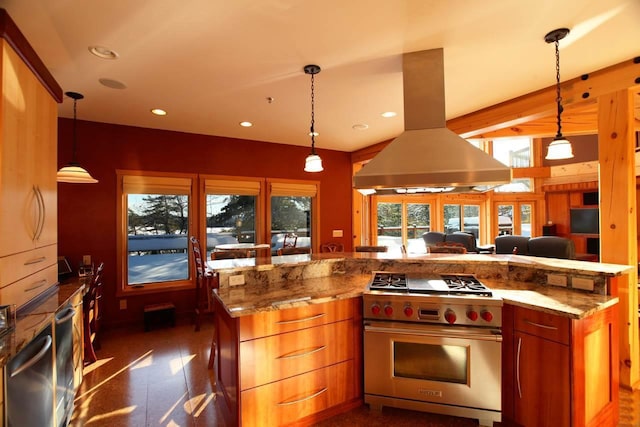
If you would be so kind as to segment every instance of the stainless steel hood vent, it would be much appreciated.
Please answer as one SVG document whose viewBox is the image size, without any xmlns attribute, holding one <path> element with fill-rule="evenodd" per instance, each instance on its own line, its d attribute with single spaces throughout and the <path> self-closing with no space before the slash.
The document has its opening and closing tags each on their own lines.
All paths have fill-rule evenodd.
<svg viewBox="0 0 640 427">
<path fill-rule="evenodd" d="M 354 175 L 354 187 L 364 193 L 391 194 L 406 193 L 470 192 L 484 192 L 497 185 L 509 183 L 511 179 L 511 169 L 446 128 L 444 84 L 443 48 L 403 54 L 403 81 L 405 132 L 395 139 Z"/>
</svg>

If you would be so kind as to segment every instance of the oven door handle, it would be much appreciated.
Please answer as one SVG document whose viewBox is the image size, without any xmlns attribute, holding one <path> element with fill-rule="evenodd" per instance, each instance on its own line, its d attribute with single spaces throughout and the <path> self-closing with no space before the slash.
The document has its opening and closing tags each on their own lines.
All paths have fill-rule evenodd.
<svg viewBox="0 0 640 427">
<path fill-rule="evenodd" d="M 485 330 L 481 331 L 476 331 L 472 329 L 448 328 L 436 328 L 428 327 L 412 328 L 404 326 L 397 326 L 393 327 L 379 326 L 365 323 L 364 328 L 365 332 L 374 332 L 392 334 L 396 334 L 424 337 L 435 337 L 454 338 L 471 339 L 502 342 L 502 336 L 500 331 L 492 329 L 489 333 Z"/>
</svg>

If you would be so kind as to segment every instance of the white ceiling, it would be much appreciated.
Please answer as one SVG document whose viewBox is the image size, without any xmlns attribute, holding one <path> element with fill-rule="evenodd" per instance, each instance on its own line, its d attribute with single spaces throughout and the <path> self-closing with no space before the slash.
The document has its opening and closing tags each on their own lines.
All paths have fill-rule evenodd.
<svg viewBox="0 0 640 427">
<path fill-rule="evenodd" d="M 565 26 L 572 31 L 560 44 L 562 81 L 640 56 L 640 0 L 184 0 L 0 0 L 0 6 L 6 9 L 63 89 L 86 95 L 78 104 L 78 119 L 298 145 L 310 145 L 310 77 L 302 72 L 305 64 L 318 64 L 323 70 L 315 77 L 316 147 L 350 152 L 396 136 L 403 130 L 401 53 L 443 47 L 445 64 L 446 116 L 450 119 L 555 84 L 555 48 L 543 40 L 546 32 Z M 120 54 L 117 60 L 102 60 L 90 54 L 88 46 L 104 46 Z M 102 77 L 125 83 L 126 89 L 110 89 L 99 82 Z M 61 117 L 72 117 L 72 99 L 66 98 L 59 108 Z M 148 111 L 156 106 L 169 111 L 166 117 L 156 117 Z M 386 120 L 379 115 L 386 110 L 397 111 L 399 116 Z M 237 124 L 245 119 L 255 123 L 250 129 Z M 353 130 L 354 124 L 368 124 L 367 130 Z"/>
</svg>

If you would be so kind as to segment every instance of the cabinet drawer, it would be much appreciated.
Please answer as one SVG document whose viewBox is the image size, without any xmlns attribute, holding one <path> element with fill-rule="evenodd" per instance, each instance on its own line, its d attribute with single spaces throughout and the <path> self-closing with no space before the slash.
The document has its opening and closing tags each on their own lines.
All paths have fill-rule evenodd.
<svg viewBox="0 0 640 427">
<path fill-rule="evenodd" d="M 48 289 L 57 283 L 57 263 L 46 268 L 7 286 L 0 288 L 0 305 L 15 304 L 18 308 Z"/>
<path fill-rule="evenodd" d="M 245 426 L 255 426 L 262 425 L 267 426 L 286 425 L 310 415 L 357 398 L 356 382 L 353 377 L 356 368 L 352 360 L 321 369 L 241 392 L 241 424 Z"/>
<path fill-rule="evenodd" d="M 514 313 L 515 321 L 515 329 L 539 337 L 568 345 L 570 340 L 570 319 L 560 316 L 519 307 L 515 307 Z"/>
<path fill-rule="evenodd" d="M 3 287 L 46 268 L 52 265 L 57 265 L 57 244 L 44 247 L 0 258 L 0 287 Z"/>
<path fill-rule="evenodd" d="M 320 325 L 353 318 L 361 315 L 360 298 L 349 298 L 321 304 L 312 304 L 302 307 L 262 312 L 249 316 L 244 316 L 239 319 L 239 337 L 242 341 Z"/>
<path fill-rule="evenodd" d="M 353 358 L 354 345 L 353 340 L 354 327 L 350 320 L 333 323 L 258 339 L 240 342 L 241 368 L 241 390 L 244 390 L 320 368 Z"/>
</svg>

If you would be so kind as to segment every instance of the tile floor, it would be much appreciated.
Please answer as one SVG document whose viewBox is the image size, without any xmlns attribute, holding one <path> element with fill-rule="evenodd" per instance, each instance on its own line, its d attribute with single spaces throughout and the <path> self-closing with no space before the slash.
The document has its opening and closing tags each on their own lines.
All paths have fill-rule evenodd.
<svg viewBox="0 0 640 427">
<path fill-rule="evenodd" d="M 84 380 L 76 396 L 74 415 L 69 426 L 76 427 L 86 426 L 91 427 L 110 426 L 126 427 L 155 426 L 180 427 L 205 426 L 209 427 L 226 426 L 215 403 L 215 383 L 212 371 L 207 369 L 210 341 L 213 331 L 211 321 L 205 322 L 200 332 L 194 332 L 193 326 L 187 322 L 179 322 L 175 328 L 155 329 L 145 333 L 142 326 L 128 331 L 119 330 L 107 331 L 103 337 L 101 350 L 97 352 L 99 361 L 85 368 Z M 456 427 L 477 426 L 477 422 L 467 419 L 384 408 L 381 414 L 372 413 L 364 406 L 317 424 L 322 427 L 365 426 L 369 427 L 406 426 Z M 633 393 L 622 390 L 620 402 L 621 414 L 619 427 L 640 427 L 640 390 Z"/>
</svg>

